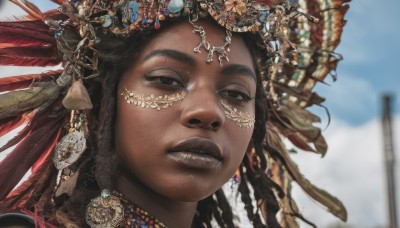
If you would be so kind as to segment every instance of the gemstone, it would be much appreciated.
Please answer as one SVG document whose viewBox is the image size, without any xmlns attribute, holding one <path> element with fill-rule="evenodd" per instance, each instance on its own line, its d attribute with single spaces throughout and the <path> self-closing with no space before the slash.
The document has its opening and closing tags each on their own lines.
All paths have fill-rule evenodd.
<svg viewBox="0 0 400 228">
<path fill-rule="evenodd" d="M 110 191 L 108 189 L 104 189 L 103 191 L 102 189 L 101 196 L 104 200 L 105 199 L 109 197 L 110 195 Z"/>
<path fill-rule="evenodd" d="M 108 15 L 101 16 L 100 18 L 102 22 L 102 27 L 107 27 L 111 26 L 112 22 L 111 16 L 107 14 Z"/>
<path fill-rule="evenodd" d="M 169 10 L 168 9 L 164 9 L 163 14 L 166 16 L 170 15 L 169 14 Z"/>
<path fill-rule="evenodd" d="M 170 13 L 177 13 L 182 10 L 183 6 L 184 5 L 183 0 L 171 0 L 168 5 L 168 9 Z"/>
<path fill-rule="evenodd" d="M 156 20 L 154 26 L 155 29 L 159 29 L 160 28 L 160 24 L 159 20 Z"/>
<path fill-rule="evenodd" d="M 136 1 L 132 1 L 131 3 L 130 1 L 129 8 L 131 12 L 131 22 L 135 22 L 138 16 L 138 11 L 139 7 Z"/>
</svg>

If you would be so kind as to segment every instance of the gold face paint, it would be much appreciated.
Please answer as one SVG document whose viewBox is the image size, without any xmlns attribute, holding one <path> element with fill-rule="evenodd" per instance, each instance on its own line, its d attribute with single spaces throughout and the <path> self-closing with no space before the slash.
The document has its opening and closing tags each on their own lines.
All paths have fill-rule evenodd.
<svg viewBox="0 0 400 228">
<path fill-rule="evenodd" d="M 238 110 L 232 106 L 228 104 L 228 102 L 224 100 L 221 100 L 221 103 L 224 109 L 224 112 L 227 118 L 235 122 L 239 127 L 250 128 L 254 126 L 255 121 L 255 117 L 250 114 L 246 112 L 242 112 Z"/>
<path fill-rule="evenodd" d="M 174 102 L 180 101 L 185 97 L 186 93 L 185 91 L 184 91 L 177 93 L 165 95 L 158 96 L 152 95 L 136 94 L 133 92 L 126 89 L 125 88 L 125 92 L 121 94 L 125 99 L 128 104 L 133 104 L 136 106 L 143 108 L 150 108 L 158 110 L 165 109 L 171 107 Z"/>
</svg>

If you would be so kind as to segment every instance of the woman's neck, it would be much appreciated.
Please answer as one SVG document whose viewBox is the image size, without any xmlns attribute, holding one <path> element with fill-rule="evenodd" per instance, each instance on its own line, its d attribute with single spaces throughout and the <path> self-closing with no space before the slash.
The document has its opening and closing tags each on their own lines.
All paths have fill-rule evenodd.
<svg viewBox="0 0 400 228">
<path fill-rule="evenodd" d="M 134 177 L 129 176 L 125 173 L 121 172 L 118 177 L 117 184 L 117 190 L 123 194 L 130 201 L 146 211 L 165 224 L 169 227 L 173 228 L 178 227 L 191 227 L 191 226 L 196 209 L 197 205 L 197 202 L 185 202 L 173 200 L 166 198 L 144 186 L 143 184 Z"/>
</svg>

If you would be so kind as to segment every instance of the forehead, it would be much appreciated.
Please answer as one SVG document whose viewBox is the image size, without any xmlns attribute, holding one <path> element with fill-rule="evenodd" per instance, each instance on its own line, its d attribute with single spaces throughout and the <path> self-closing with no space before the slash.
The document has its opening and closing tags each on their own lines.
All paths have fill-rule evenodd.
<svg viewBox="0 0 400 228">
<path fill-rule="evenodd" d="M 172 49 L 192 56 L 196 61 L 199 64 L 205 63 L 208 52 L 205 48 L 200 48 L 201 53 L 196 53 L 192 50 L 199 45 L 201 41 L 201 36 L 197 33 L 193 33 L 193 26 L 188 22 L 181 22 L 170 26 L 156 33 L 143 48 L 139 56 L 142 61 L 144 57 L 155 50 Z M 222 65 L 231 64 L 238 64 L 245 65 L 254 70 L 253 60 L 249 50 L 241 36 L 237 34 L 232 34 L 232 41 L 228 48 L 229 48 L 228 54 L 229 64 L 224 58 L 222 61 Z M 203 20 L 194 23 L 203 27 L 205 32 L 206 41 L 211 45 L 216 47 L 223 46 L 225 42 L 227 34 L 226 31 L 219 26 Z M 214 54 L 212 65 L 219 65 L 217 54 Z"/>
</svg>

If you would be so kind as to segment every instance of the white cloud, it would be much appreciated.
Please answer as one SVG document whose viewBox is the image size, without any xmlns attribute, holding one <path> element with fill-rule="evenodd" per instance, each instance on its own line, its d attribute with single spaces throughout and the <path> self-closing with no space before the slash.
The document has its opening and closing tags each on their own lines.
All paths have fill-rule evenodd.
<svg viewBox="0 0 400 228">
<path fill-rule="evenodd" d="M 325 133 L 326 138 L 330 147 L 327 156 L 322 159 L 314 154 L 304 153 L 297 154 L 292 157 L 299 165 L 303 174 L 318 186 L 328 191 L 339 198 L 346 205 L 348 212 L 348 225 L 365 228 L 374 227 L 383 227 L 387 224 L 386 197 L 386 183 L 384 165 L 382 138 L 382 131 L 379 118 L 377 118 L 361 126 L 355 127 L 342 122 L 334 121 Z M 317 204 L 309 197 L 304 194 L 297 185 L 295 186 L 293 195 L 299 204 L 304 215 L 320 227 L 327 227 L 330 225 L 339 223 L 338 219 L 324 211 L 323 207 Z M 400 114 L 395 118 L 394 129 L 395 136 L 394 142 L 400 142 Z M 400 156 L 400 145 L 395 145 L 397 159 L 399 162 Z M 399 189 L 400 171 L 397 164 L 397 189 Z M 398 200 L 400 195 L 397 195 Z"/>
</svg>

